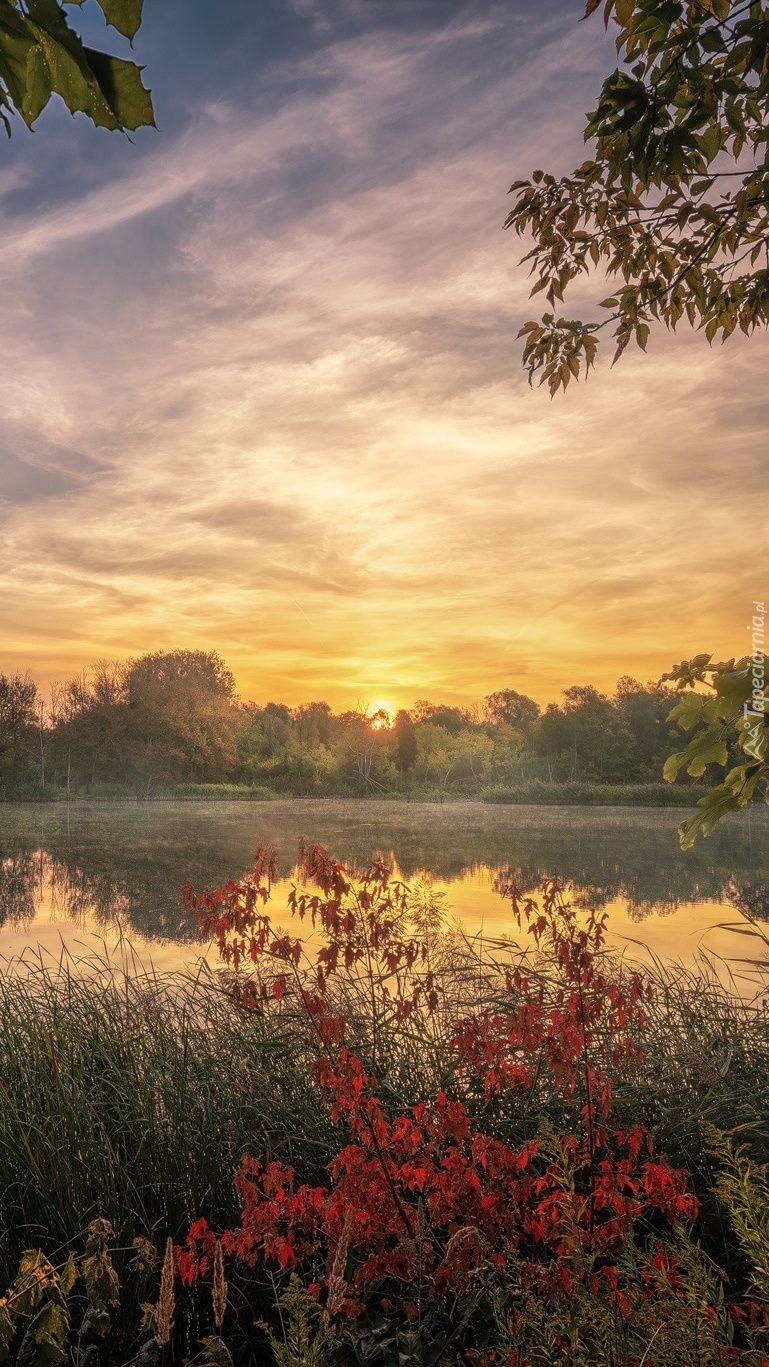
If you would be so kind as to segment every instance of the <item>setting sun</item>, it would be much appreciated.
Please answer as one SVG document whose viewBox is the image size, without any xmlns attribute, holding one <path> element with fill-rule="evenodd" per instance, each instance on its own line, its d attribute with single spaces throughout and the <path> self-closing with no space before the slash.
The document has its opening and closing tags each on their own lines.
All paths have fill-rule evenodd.
<svg viewBox="0 0 769 1367">
<path fill-rule="evenodd" d="M 384 729 L 391 727 L 395 711 L 393 705 L 387 700 L 378 699 L 369 704 L 367 711 L 367 715 L 375 729 Z"/>
</svg>

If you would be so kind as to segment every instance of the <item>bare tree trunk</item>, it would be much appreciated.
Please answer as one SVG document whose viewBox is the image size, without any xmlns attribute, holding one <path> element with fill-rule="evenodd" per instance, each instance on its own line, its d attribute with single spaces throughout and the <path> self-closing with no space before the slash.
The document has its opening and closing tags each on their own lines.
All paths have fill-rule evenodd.
<svg viewBox="0 0 769 1367">
<path fill-rule="evenodd" d="M 41 789 L 44 793 L 45 787 L 45 745 L 44 722 L 44 705 L 41 700 L 39 712 L 39 727 L 40 749 L 41 781 Z"/>
</svg>

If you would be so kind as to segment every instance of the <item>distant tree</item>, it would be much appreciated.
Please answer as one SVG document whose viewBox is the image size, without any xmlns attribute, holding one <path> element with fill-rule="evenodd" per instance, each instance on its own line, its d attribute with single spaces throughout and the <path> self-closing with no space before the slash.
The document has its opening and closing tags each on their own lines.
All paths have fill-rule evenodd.
<svg viewBox="0 0 769 1367">
<path fill-rule="evenodd" d="M 291 709 L 286 705 L 273 702 L 267 702 L 261 712 L 265 718 L 271 718 L 277 722 L 291 723 L 292 717 Z"/>
<path fill-rule="evenodd" d="M 392 725 L 392 717 L 388 709 L 381 707 L 371 712 L 366 712 L 366 719 L 368 724 L 376 730 L 390 729 Z"/>
<path fill-rule="evenodd" d="M 634 770 L 632 758 L 632 741 L 612 701 L 593 686 L 576 685 L 563 690 L 563 705 L 549 704 L 540 720 L 536 734 L 536 745 L 548 764 L 548 777 L 553 780 L 613 782 L 638 780 L 640 776 Z"/>
<path fill-rule="evenodd" d="M 490 694 L 485 698 L 486 712 L 489 719 L 493 724 L 504 723 L 518 729 L 524 729 L 532 725 L 540 715 L 540 706 L 530 698 L 511 689 L 505 689 Z"/>
<path fill-rule="evenodd" d="M 235 681 L 232 673 L 215 651 L 176 649 L 168 652 L 156 652 L 143 655 L 128 666 L 125 676 L 125 687 L 129 704 L 143 696 L 154 696 L 164 698 L 176 695 L 210 697 L 231 701 L 235 694 Z"/>
<path fill-rule="evenodd" d="M 452 787 L 469 795 L 478 793 L 489 780 L 495 747 L 493 739 L 481 729 L 468 727 L 453 736 L 450 750 L 452 766 L 444 784 L 444 788 Z"/>
<path fill-rule="evenodd" d="M 668 717 L 674 697 L 673 691 L 661 684 L 643 684 L 625 675 L 618 681 L 613 701 L 618 723 L 630 742 L 629 760 L 633 773 L 633 781 L 649 781 L 658 779 L 661 767 L 670 749 L 671 726 Z"/>
<path fill-rule="evenodd" d="M 554 392 L 594 364 L 600 329 L 615 323 L 615 361 L 633 338 L 644 351 L 655 320 L 674 330 L 681 318 L 704 331 L 708 341 L 727 338 L 738 328 L 746 334 L 769 323 L 769 7 L 758 0 L 588 0 L 585 18 L 603 6 L 605 21 L 618 26 L 617 48 L 625 63 L 607 78 L 585 128 L 585 141 L 594 140 L 594 154 L 569 176 L 557 177 L 540 171 L 510 187 L 516 201 L 505 223 L 518 234 L 534 237 L 526 258 L 537 278 L 532 294 L 543 290 L 551 311 L 523 326 L 525 366 Z M 600 322 L 555 316 L 570 282 L 598 270 L 619 282 L 601 306 L 609 315 Z"/>
<path fill-rule="evenodd" d="M 416 728 L 417 744 L 417 758 L 415 764 L 415 770 L 422 783 L 426 785 L 437 785 L 444 789 L 450 777 L 454 764 L 454 759 L 451 734 L 443 727 L 434 724 L 430 721 L 421 721 Z"/>
<path fill-rule="evenodd" d="M 393 730 L 396 743 L 398 764 L 402 774 L 407 774 L 413 769 L 417 756 L 417 739 L 414 724 L 408 711 L 402 709 L 397 712 L 393 726 Z"/>
<path fill-rule="evenodd" d="M 34 776 L 38 730 L 38 693 L 30 674 L 18 675 L 0 675 L 0 791 L 9 796 L 24 788 Z"/>
<path fill-rule="evenodd" d="M 236 738 L 236 774 L 239 781 L 283 789 L 288 786 L 287 752 L 294 725 L 291 710 L 285 705 L 269 702 L 262 709 L 254 704 L 247 704 L 242 708 Z"/>
<path fill-rule="evenodd" d="M 372 717 L 366 713 L 352 711 L 342 714 L 340 720 L 343 724 L 335 751 L 338 778 L 349 789 L 355 792 L 372 795 L 392 790 L 397 784 L 392 728 L 372 724 Z"/>
<path fill-rule="evenodd" d="M 492 748 L 489 760 L 489 780 L 496 785 L 510 785 L 525 778 L 525 763 L 527 758 L 533 758 L 531 752 L 533 733 L 526 728 L 516 728 L 504 722 L 496 722 L 490 729 Z"/>
<path fill-rule="evenodd" d="M 215 652 L 176 650 L 148 654 L 133 662 L 125 672 L 124 688 L 132 743 L 134 768 L 141 777 L 215 783 L 228 777 L 236 761 L 236 734 L 240 719 L 236 706 L 234 677 Z"/>
<path fill-rule="evenodd" d="M 470 724 L 470 718 L 467 712 L 459 708 L 441 704 L 434 704 L 426 700 L 420 700 L 415 703 L 412 713 L 413 718 L 416 723 L 428 722 L 441 727 L 452 735 L 456 735 Z"/>
<path fill-rule="evenodd" d="M 331 743 L 335 730 L 333 714 L 330 705 L 325 702 L 312 702 L 297 709 L 294 713 L 294 718 L 298 725 L 300 738 L 309 740 L 313 744 L 321 743 L 327 746 Z"/>
<path fill-rule="evenodd" d="M 151 96 L 142 83 L 140 65 L 88 47 L 68 24 L 67 8 L 83 3 L 77 0 L 0 0 L 0 118 L 9 137 L 13 128 L 9 115 L 18 114 L 30 129 L 54 93 L 59 95 L 71 113 L 83 112 L 97 126 L 120 131 L 134 130 L 142 125 L 155 125 Z M 143 0 L 97 0 L 108 24 L 131 40 L 141 24 Z"/>
<path fill-rule="evenodd" d="M 130 737 L 125 695 L 125 664 L 103 661 L 94 665 L 90 672 L 81 672 L 55 690 L 51 711 L 52 733 L 51 740 L 53 776 L 69 788 L 83 785 L 89 788 L 96 782 L 125 781 L 130 777 Z"/>
<path fill-rule="evenodd" d="M 424 784 L 437 788 L 442 796 L 452 790 L 460 792 L 477 792 L 488 780 L 494 743 L 483 731 L 467 725 L 453 732 L 438 722 L 424 721 L 416 725 L 417 751 L 415 772 Z"/>
</svg>

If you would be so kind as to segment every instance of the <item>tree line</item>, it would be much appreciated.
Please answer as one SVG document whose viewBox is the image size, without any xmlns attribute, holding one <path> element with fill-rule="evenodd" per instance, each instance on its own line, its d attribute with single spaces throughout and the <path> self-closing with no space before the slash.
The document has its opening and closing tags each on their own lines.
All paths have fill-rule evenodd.
<svg viewBox="0 0 769 1367">
<path fill-rule="evenodd" d="M 98 795 L 117 790 L 149 795 L 184 785 L 239 785 L 284 795 L 478 795 L 490 788 L 539 780 L 550 783 L 640 784 L 659 781 L 663 763 L 673 747 L 674 733 L 666 719 L 677 695 L 668 686 L 621 677 L 612 696 L 586 684 L 564 688 L 561 701 L 544 707 L 511 687 L 492 692 L 481 703 L 467 709 L 423 700 L 394 714 L 350 710 L 337 713 L 323 700 L 293 707 L 278 702 L 254 703 L 238 698 L 233 675 L 215 652 L 175 650 L 147 654 L 126 663 L 102 663 L 53 687 L 45 700 L 29 675 L 0 675 L 0 796 Z"/>
</svg>

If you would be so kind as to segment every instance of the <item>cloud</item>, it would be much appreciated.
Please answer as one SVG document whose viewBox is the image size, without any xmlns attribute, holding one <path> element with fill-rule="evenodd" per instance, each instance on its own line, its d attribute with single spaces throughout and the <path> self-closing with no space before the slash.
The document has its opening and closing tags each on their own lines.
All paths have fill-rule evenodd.
<svg viewBox="0 0 769 1367">
<path fill-rule="evenodd" d="M 514 334 L 530 307 L 517 244 L 501 232 L 508 181 L 537 164 L 568 166 L 579 154 L 579 120 L 607 60 L 601 28 L 564 29 L 558 13 L 524 25 L 493 6 L 431 24 L 428 5 L 417 28 L 359 26 L 339 37 L 339 12 L 323 5 L 318 49 L 271 67 L 252 101 L 208 104 L 183 135 L 142 146 L 135 166 L 53 208 L 5 222 L 6 268 L 24 261 L 24 273 L 8 280 L 3 411 L 9 434 L 7 477 L 30 492 L 5 509 L 3 662 L 31 661 L 42 678 L 99 657 L 179 645 L 214 647 L 234 666 L 244 692 L 299 701 L 324 694 L 341 706 L 373 691 L 403 703 L 430 692 L 461 700 L 520 680 L 541 699 L 573 680 L 608 683 L 624 672 L 652 675 L 697 648 L 732 649 L 757 572 L 739 556 L 766 468 L 758 374 L 766 352 L 762 339 L 710 352 L 697 337 L 657 338 L 651 357 L 633 356 L 553 403 L 523 382 Z M 75 465 L 33 455 L 56 450 L 78 453 Z"/>
</svg>

